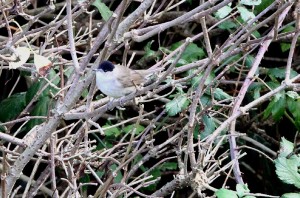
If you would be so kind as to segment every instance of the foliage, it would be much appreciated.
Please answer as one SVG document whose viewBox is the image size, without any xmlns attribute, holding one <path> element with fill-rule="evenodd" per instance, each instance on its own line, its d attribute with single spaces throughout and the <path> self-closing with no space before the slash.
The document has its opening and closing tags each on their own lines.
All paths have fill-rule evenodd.
<svg viewBox="0 0 300 198">
<path fill-rule="evenodd" d="M 293 154 L 294 150 L 294 146 L 292 142 L 290 142 L 284 138 L 282 138 L 280 145 L 280 152 L 278 157 L 275 161 L 276 173 L 278 177 L 282 182 L 296 186 L 298 188 L 300 188 L 300 176 L 298 168 L 300 164 L 300 156 L 297 154 Z M 300 195 L 299 193 L 286 193 L 282 196 L 285 197 L 299 197 Z"/>
</svg>

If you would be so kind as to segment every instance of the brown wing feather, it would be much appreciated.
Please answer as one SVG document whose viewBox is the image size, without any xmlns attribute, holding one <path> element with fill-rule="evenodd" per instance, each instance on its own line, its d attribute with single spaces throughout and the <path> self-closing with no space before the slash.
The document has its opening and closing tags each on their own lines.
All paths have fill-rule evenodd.
<svg viewBox="0 0 300 198">
<path fill-rule="evenodd" d="M 116 72 L 118 72 L 118 79 L 121 84 L 125 87 L 130 87 L 134 86 L 139 85 L 144 82 L 145 82 L 145 76 L 150 75 L 148 74 L 152 73 L 146 70 L 132 70 L 126 67 L 117 65 L 115 69 L 116 69 Z"/>
</svg>

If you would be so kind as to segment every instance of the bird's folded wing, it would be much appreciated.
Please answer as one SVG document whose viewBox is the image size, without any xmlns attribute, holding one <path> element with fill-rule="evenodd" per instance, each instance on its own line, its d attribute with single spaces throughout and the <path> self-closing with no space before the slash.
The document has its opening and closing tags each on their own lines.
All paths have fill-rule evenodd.
<svg viewBox="0 0 300 198">
<path fill-rule="evenodd" d="M 134 86 L 139 85 L 145 81 L 143 74 L 138 71 L 135 71 L 125 67 L 121 66 L 117 68 L 118 72 L 118 75 L 117 80 L 121 83 L 123 87 L 130 87 Z"/>
</svg>

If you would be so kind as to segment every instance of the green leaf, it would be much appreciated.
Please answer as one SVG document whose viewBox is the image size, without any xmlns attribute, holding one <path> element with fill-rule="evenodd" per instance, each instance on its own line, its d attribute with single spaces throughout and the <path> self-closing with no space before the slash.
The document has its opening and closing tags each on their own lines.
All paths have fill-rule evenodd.
<svg viewBox="0 0 300 198">
<path fill-rule="evenodd" d="M 251 35 L 255 37 L 256 38 L 261 38 L 261 35 L 259 31 L 253 31 Z"/>
<path fill-rule="evenodd" d="M 196 45 L 197 44 L 192 43 L 188 45 L 185 50 L 182 54 L 182 56 L 181 56 L 177 66 L 183 65 L 189 63 L 191 63 L 198 60 L 202 59 L 205 55 L 205 54 L 204 50 Z M 182 45 L 182 42 L 178 42 L 171 45 L 170 50 L 173 51 Z M 175 57 L 172 57 L 171 62 L 175 60 Z"/>
<path fill-rule="evenodd" d="M 47 74 L 47 79 L 53 83 L 51 84 L 58 85 L 60 81 L 60 77 L 55 75 L 57 75 L 57 74 L 54 69 L 50 69 L 48 75 Z M 52 89 L 54 89 L 53 87 Z"/>
<path fill-rule="evenodd" d="M 0 127 L 0 132 L 4 132 L 3 133 L 7 131 L 7 128 L 4 126 L 2 125 Z M 0 124 L 2 124 L 2 123 L 1 121 Z"/>
<path fill-rule="evenodd" d="M 110 167 L 110 169 L 113 173 L 114 181 L 116 183 L 120 183 L 121 182 L 123 177 L 121 171 L 119 171 L 115 172 L 116 169 L 117 171 L 118 166 L 116 164 L 112 164 Z"/>
<path fill-rule="evenodd" d="M 136 157 L 134 159 L 133 163 L 131 164 L 135 164 L 134 165 L 139 163 L 139 161 L 140 163 L 142 159 L 143 161 L 143 156 L 140 154 L 136 155 Z M 140 168 L 142 172 L 146 172 L 148 169 L 143 165 L 139 166 L 139 170 Z"/>
<path fill-rule="evenodd" d="M 227 5 L 223 7 L 218 10 L 215 14 L 216 17 L 220 19 L 222 19 L 229 15 L 231 13 L 232 9 L 230 6 Z"/>
<path fill-rule="evenodd" d="M 282 195 L 281 198 L 300 198 L 300 193 L 286 193 Z"/>
<path fill-rule="evenodd" d="M 267 72 L 268 75 L 276 78 L 282 79 L 286 78 L 285 77 L 286 68 L 270 68 L 272 69 L 268 69 Z M 292 70 L 291 71 L 291 76 L 290 74 L 291 78 L 292 78 L 298 75 L 296 71 Z"/>
<path fill-rule="evenodd" d="M 151 176 L 152 174 L 152 178 L 151 180 L 155 179 L 161 176 L 161 172 L 158 168 L 154 168 L 150 173 Z M 157 183 L 153 183 L 155 184 L 152 184 L 148 186 L 143 188 L 144 189 L 149 191 L 153 191 L 157 189 Z"/>
<path fill-rule="evenodd" d="M 289 25 L 285 27 L 282 31 L 282 33 L 293 32 L 295 31 L 295 29 L 294 25 Z"/>
<path fill-rule="evenodd" d="M 300 188 L 300 174 L 298 173 L 299 159 L 295 154 L 288 159 L 284 157 L 278 157 L 275 161 L 276 173 L 279 179 L 283 181 L 285 183 L 294 185 L 298 188 Z"/>
<path fill-rule="evenodd" d="M 150 40 L 152 41 L 148 42 L 144 48 L 145 53 L 144 57 L 151 57 L 156 55 L 156 52 L 152 50 L 151 51 L 151 46 L 154 41 L 155 40 Z"/>
<path fill-rule="evenodd" d="M 280 83 L 277 81 L 270 81 L 265 83 L 269 86 L 267 87 L 270 87 L 271 89 L 275 89 L 280 86 Z"/>
<path fill-rule="evenodd" d="M 203 139 L 210 135 L 217 128 L 217 126 L 214 120 L 214 118 L 207 115 L 203 115 L 205 116 L 202 116 L 202 118 L 204 126 L 204 131 L 199 135 L 201 135 L 201 139 Z"/>
<path fill-rule="evenodd" d="M 235 55 L 234 55 L 227 58 L 222 62 L 222 66 L 228 65 L 233 63 L 237 61 L 241 58 L 241 55 L 239 54 Z"/>
<path fill-rule="evenodd" d="M 141 125 L 131 124 L 133 125 L 129 125 L 123 128 L 123 132 L 124 131 L 127 133 L 131 132 L 135 127 L 136 129 L 135 134 L 139 134 L 144 131 L 145 127 Z"/>
<path fill-rule="evenodd" d="M 39 80 L 35 82 L 35 83 L 30 86 L 26 93 L 26 104 L 28 104 L 42 87 L 44 85 L 44 81 L 40 79 Z M 43 95 L 43 94 L 44 93 L 40 94 Z"/>
<path fill-rule="evenodd" d="M 261 86 L 257 86 L 254 90 L 253 98 L 256 99 L 258 99 L 260 96 L 260 92 L 262 88 Z"/>
<path fill-rule="evenodd" d="M 200 102 L 202 106 L 206 106 L 211 105 L 211 97 L 206 95 L 207 94 L 203 95 L 200 99 Z"/>
<path fill-rule="evenodd" d="M 255 18 L 255 17 L 254 13 L 249 11 L 249 10 L 242 6 L 238 6 L 237 8 L 240 14 L 243 21 L 246 22 L 249 20 L 251 20 L 251 19 Z"/>
<path fill-rule="evenodd" d="M 74 72 L 74 67 L 67 67 L 64 71 L 64 75 L 69 79 L 72 73 L 73 75 Z"/>
<path fill-rule="evenodd" d="M 293 152 L 294 148 L 294 144 L 291 142 L 287 140 L 283 137 L 281 138 L 280 147 L 279 156 L 282 157 L 287 157 L 289 154 Z"/>
<path fill-rule="evenodd" d="M 255 13 L 258 14 L 260 13 L 264 10 L 275 1 L 273 0 L 263 0 L 259 5 L 255 6 Z"/>
<path fill-rule="evenodd" d="M 277 121 L 282 117 L 285 111 L 286 101 L 286 99 L 285 94 L 280 92 L 281 93 L 276 94 L 275 96 L 269 104 L 266 109 L 264 113 L 264 114 L 263 118 L 265 119 L 271 115 L 274 120 Z"/>
<path fill-rule="evenodd" d="M 85 175 L 78 180 L 82 183 L 89 183 L 90 182 L 90 178 L 88 174 L 83 174 Z M 83 191 L 87 191 L 88 186 L 87 185 L 83 185 L 82 188 Z"/>
<path fill-rule="evenodd" d="M 166 104 L 166 109 L 169 116 L 174 116 L 183 110 L 185 110 L 188 106 L 190 102 L 189 102 L 188 98 L 184 95 L 179 95 L 172 100 Z"/>
<path fill-rule="evenodd" d="M 227 20 L 218 25 L 219 28 L 222 29 L 230 31 L 232 29 L 237 27 L 237 24 L 230 20 Z"/>
<path fill-rule="evenodd" d="M 261 4 L 261 0 L 241 0 L 240 3 L 245 5 L 252 6 L 256 6 Z"/>
<path fill-rule="evenodd" d="M 192 77 L 191 84 L 192 82 L 192 87 L 194 88 L 198 87 L 200 81 L 203 77 L 204 73 L 203 72 L 199 74 L 193 78 Z M 216 76 L 212 73 L 210 73 L 208 77 L 205 80 L 204 84 L 207 85 L 211 83 L 215 77 Z M 192 72 L 192 70 L 188 71 L 191 72 Z"/>
<path fill-rule="evenodd" d="M 157 178 L 161 176 L 161 172 L 160 169 L 156 168 L 154 168 L 151 172 L 150 170 L 150 175 L 154 176 L 152 177 L 156 179 Z"/>
<path fill-rule="evenodd" d="M 25 107 L 25 95 L 27 95 L 23 92 L 24 93 L 17 93 L 13 95 L 12 95 L 8 98 L 5 99 L 0 102 L 0 120 L 1 122 L 5 122 L 11 120 L 19 115 Z"/>
<path fill-rule="evenodd" d="M 251 68 L 253 64 L 255 59 L 252 55 L 248 55 L 247 57 L 246 55 L 245 64 L 248 68 Z"/>
<path fill-rule="evenodd" d="M 280 43 L 281 49 L 281 51 L 284 52 L 288 51 L 290 48 L 291 44 L 290 43 L 286 43 L 282 42 Z M 293 25 L 290 25 L 286 27 L 282 30 L 283 33 L 292 32 L 296 29 L 295 28 Z"/>
<path fill-rule="evenodd" d="M 83 90 L 81 94 L 82 97 L 85 98 L 87 97 L 89 92 L 87 88 Z"/>
<path fill-rule="evenodd" d="M 297 92 L 293 91 L 288 91 L 287 90 L 286 95 L 292 99 L 299 99 L 299 94 Z"/>
<path fill-rule="evenodd" d="M 287 107 L 289 112 L 293 115 L 294 121 L 295 124 L 298 130 L 300 129 L 300 110 L 299 112 L 300 106 L 300 98 L 296 99 L 296 100 L 289 97 L 288 96 L 287 103 Z"/>
<path fill-rule="evenodd" d="M 101 179 L 102 177 L 105 173 L 105 171 L 97 171 L 96 173 L 99 178 Z"/>
<path fill-rule="evenodd" d="M 193 0 L 185 0 L 191 5 Z"/>
<path fill-rule="evenodd" d="M 236 190 L 238 197 L 244 197 L 245 193 L 249 193 L 250 191 L 247 184 L 237 184 L 236 186 Z"/>
<path fill-rule="evenodd" d="M 162 164 L 160 170 L 162 171 L 173 170 L 177 170 L 178 166 L 178 163 L 174 162 L 166 162 Z"/>
<path fill-rule="evenodd" d="M 233 97 L 231 96 L 225 92 L 221 89 L 220 88 L 216 88 L 213 93 L 214 94 L 214 98 L 218 101 L 226 99 L 230 99 Z"/>
<path fill-rule="evenodd" d="M 51 101 L 50 97 L 46 96 L 42 96 L 44 97 L 40 97 L 38 101 L 35 105 L 33 109 L 30 114 L 30 115 L 35 116 L 47 116 L 48 114 L 49 109 L 51 109 L 51 104 L 50 106 Z M 31 119 L 26 125 L 26 129 L 29 130 L 33 128 L 33 127 L 42 123 L 46 119 Z"/>
<path fill-rule="evenodd" d="M 39 79 L 39 80 L 35 82 L 35 83 L 30 86 L 26 93 L 26 104 L 28 104 L 39 91 L 40 90 L 48 83 L 43 79 Z M 44 97 L 51 96 L 51 92 L 54 96 L 58 91 L 58 90 L 54 88 L 49 85 L 48 86 L 40 95 L 39 98 Z M 59 83 L 60 79 L 57 77 L 55 77 L 56 75 L 55 71 L 52 69 L 51 68 L 47 77 L 48 80 L 52 80 L 52 82 L 55 86 L 56 85 Z"/>
<path fill-rule="evenodd" d="M 215 192 L 215 195 L 219 198 L 238 198 L 237 194 L 234 191 L 222 188 L 218 190 Z"/>
<path fill-rule="evenodd" d="M 111 17 L 113 13 L 105 4 L 100 1 L 102 0 L 95 0 L 93 4 L 92 5 L 96 7 L 97 7 L 98 10 L 104 20 L 106 21 Z"/>
<path fill-rule="evenodd" d="M 280 43 L 282 53 L 283 52 L 285 52 L 289 50 L 291 46 L 291 44 L 290 43 L 286 43 L 282 42 L 283 43 Z"/>
<path fill-rule="evenodd" d="M 282 68 L 272 68 L 267 70 L 267 74 L 272 76 L 276 78 L 284 79 L 285 77 L 285 73 L 286 69 Z"/>
<path fill-rule="evenodd" d="M 121 130 L 120 132 L 119 128 L 116 127 L 110 128 L 107 127 L 109 127 L 111 126 L 108 124 L 107 124 L 102 127 L 106 136 L 112 136 L 117 137 L 121 134 Z M 107 129 L 105 128 L 108 128 L 108 129 Z"/>
</svg>

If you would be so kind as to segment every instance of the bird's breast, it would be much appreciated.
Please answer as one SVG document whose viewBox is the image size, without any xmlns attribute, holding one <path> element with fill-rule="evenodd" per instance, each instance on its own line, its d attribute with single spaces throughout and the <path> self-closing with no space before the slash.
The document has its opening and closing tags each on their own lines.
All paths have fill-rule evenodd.
<svg viewBox="0 0 300 198">
<path fill-rule="evenodd" d="M 118 98 L 126 95 L 134 91 L 136 89 L 133 87 L 125 87 L 114 77 L 112 73 L 109 72 L 105 73 L 97 72 L 96 75 L 96 84 L 99 90 L 106 95 L 114 98 Z"/>
</svg>

